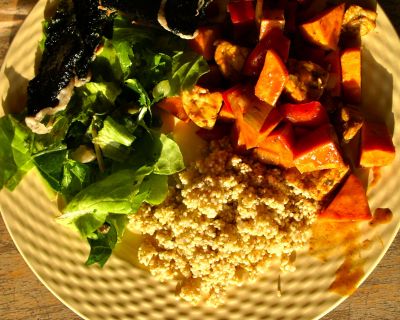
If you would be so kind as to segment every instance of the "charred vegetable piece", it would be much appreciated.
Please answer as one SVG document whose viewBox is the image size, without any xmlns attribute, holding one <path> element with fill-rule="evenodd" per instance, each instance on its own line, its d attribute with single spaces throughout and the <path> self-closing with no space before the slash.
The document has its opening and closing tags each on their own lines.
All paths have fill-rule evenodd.
<svg viewBox="0 0 400 320">
<path fill-rule="evenodd" d="M 349 176 L 333 200 L 326 209 L 321 212 L 318 216 L 319 219 L 346 221 L 355 221 L 370 220 L 372 217 L 367 198 L 366 193 L 361 181 L 353 174 Z"/>
<path fill-rule="evenodd" d="M 28 100 L 27 107 L 29 116 L 35 115 L 44 108 L 53 108 L 61 104 L 65 107 L 68 102 L 72 92 L 72 88 L 87 80 L 89 70 L 89 66 L 93 58 L 95 51 L 107 29 L 110 22 L 104 11 L 98 9 L 98 0 L 88 0 L 80 1 L 76 0 L 71 2 L 67 1 L 62 1 L 54 17 L 49 24 L 45 46 L 38 72 L 35 78 L 30 81 L 28 87 Z M 66 88 L 71 91 L 59 93 Z"/>
<path fill-rule="evenodd" d="M 103 0 L 102 5 L 109 8 L 118 10 L 130 16 L 133 20 L 137 22 L 155 26 L 161 26 L 165 29 L 183 38 L 193 38 L 198 27 L 204 21 L 206 8 L 214 0 L 200 0 L 196 1 L 188 0 L 150 0 L 152 1 L 142 0 L 131 1 L 123 0 Z"/>
</svg>

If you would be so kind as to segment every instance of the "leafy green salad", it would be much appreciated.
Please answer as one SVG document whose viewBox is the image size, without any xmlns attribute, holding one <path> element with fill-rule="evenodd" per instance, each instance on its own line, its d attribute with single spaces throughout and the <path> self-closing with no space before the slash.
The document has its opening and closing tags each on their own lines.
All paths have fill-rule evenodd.
<svg viewBox="0 0 400 320">
<path fill-rule="evenodd" d="M 185 169 L 180 148 L 171 137 L 160 132 L 161 121 L 152 111 L 152 106 L 164 97 L 177 95 L 180 91 L 193 87 L 199 78 L 210 70 L 204 58 L 187 49 L 185 41 L 165 31 L 133 25 L 121 15 L 115 15 L 112 38 L 104 38 L 103 44 L 91 66 L 91 81 L 80 87 L 76 87 L 66 109 L 53 115 L 48 115 L 44 120 L 52 129 L 48 134 L 34 134 L 24 123 L 25 114 L 6 115 L 0 119 L 0 188 L 15 189 L 26 172 L 35 168 L 53 190 L 63 197 L 66 203 L 58 222 L 77 231 L 90 245 L 90 254 L 86 263 L 104 265 L 123 234 L 128 220 L 127 215 L 135 213 L 143 202 L 153 205 L 162 203 L 168 193 L 168 176 Z"/>
</svg>

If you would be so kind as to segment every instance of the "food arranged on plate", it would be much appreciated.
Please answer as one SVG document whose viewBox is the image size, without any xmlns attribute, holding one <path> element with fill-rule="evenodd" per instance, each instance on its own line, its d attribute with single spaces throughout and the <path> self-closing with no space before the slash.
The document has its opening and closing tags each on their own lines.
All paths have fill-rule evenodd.
<svg viewBox="0 0 400 320">
<path fill-rule="evenodd" d="M 28 171 L 35 169 L 58 198 L 61 213 L 56 221 L 80 233 L 90 244 L 90 253 L 86 264 L 104 265 L 127 229 L 141 235 L 137 254 L 140 263 L 161 281 L 177 281 L 177 295 L 193 304 L 205 303 L 215 306 L 223 303 L 230 288 L 257 280 L 274 264 L 283 272 L 295 271 L 296 252 L 310 246 L 315 253 L 319 246 L 317 238 L 346 226 L 352 229 L 358 222 L 377 224 L 390 221 L 390 209 L 378 209 L 374 218 L 367 200 L 365 174 L 369 169 L 376 177 L 380 168 L 391 164 L 396 154 L 389 129 L 383 120 L 373 118 L 363 110 L 362 83 L 362 38 L 375 28 L 376 13 L 373 9 L 331 1 L 295 0 L 165 1 L 61 0 L 54 15 L 43 23 L 43 37 L 38 46 L 42 56 L 35 77 L 28 83 L 26 108 L 20 114 L 9 114 L 0 119 L 0 186 L 13 190 Z M 339 281 L 350 281 L 347 271 L 355 260 L 349 257 L 341 267 L 330 289 L 346 295 L 355 288 L 363 273 L 358 268 L 355 282 L 343 289 Z M 332 247 L 342 240 L 328 242 Z"/>
</svg>

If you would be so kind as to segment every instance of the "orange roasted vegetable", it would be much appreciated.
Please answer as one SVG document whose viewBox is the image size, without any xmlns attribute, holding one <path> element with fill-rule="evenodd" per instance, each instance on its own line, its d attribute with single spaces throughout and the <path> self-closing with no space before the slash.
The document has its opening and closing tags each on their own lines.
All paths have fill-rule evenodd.
<svg viewBox="0 0 400 320">
<path fill-rule="evenodd" d="M 345 101 L 349 103 L 356 104 L 361 104 L 361 50 L 358 46 L 357 48 L 349 48 L 343 51 L 341 55 L 342 81 L 343 96 Z"/>
<path fill-rule="evenodd" d="M 283 30 L 285 25 L 284 10 L 280 9 L 272 9 L 266 8 L 268 9 L 264 10 L 263 16 L 260 22 L 260 29 L 259 38 L 260 40 L 264 38 L 268 33 L 271 30 L 275 28 L 279 28 L 279 29 Z"/>
<path fill-rule="evenodd" d="M 189 44 L 192 49 L 193 50 L 204 57 L 207 61 L 211 60 L 214 56 L 216 46 L 214 45 L 215 41 L 219 38 L 221 33 L 219 29 L 215 27 L 199 27 L 197 36 L 189 41 Z"/>
<path fill-rule="evenodd" d="M 361 145 L 360 166 L 365 167 L 379 167 L 388 165 L 392 163 L 395 157 L 395 148 L 387 128 L 384 123 L 371 122 L 365 122 L 361 130 Z"/>
<path fill-rule="evenodd" d="M 179 119 L 186 122 L 190 120 L 183 107 L 183 106 L 181 97 L 175 96 L 177 97 L 168 97 L 163 99 L 156 104 L 156 106 L 166 111 L 167 111 Z"/>
<path fill-rule="evenodd" d="M 288 79 L 288 73 L 286 68 L 284 64 L 278 54 L 273 50 L 269 50 L 266 55 L 264 65 L 255 87 L 255 94 L 260 100 L 264 101 L 270 105 L 274 106 L 281 94 Z"/>
<path fill-rule="evenodd" d="M 230 121 L 235 119 L 235 117 L 231 108 L 225 103 L 223 103 L 222 107 L 219 113 L 218 118 L 222 120 L 223 121 Z"/>
<path fill-rule="evenodd" d="M 344 15 L 345 5 L 344 3 L 332 8 L 327 10 L 323 12 L 317 16 L 306 22 L 300 25 L 300 30 L 305 38 L 312 43 L 317 45 L 325 49 L 330 50 L 336 50 L 338 46 L 342 25 Z"/>
<path fill-rule="evenodd" d="M 342 157 L 339 150 L 338 141 L 334 128 L 330 124 L 326 124 L 307 134 L 297 141 L 295 151 L 294 163 L 297 169 L 302 173 L 326 169 L 342 168 L 344 164 Z"/>
<path fill-rule="evenodd" d="M 239 85 L 230 89 L 223 93 L 223 99 L 227 109 L 230 108 L 236 120 L 236 126 L 240 139 L 246 147 L 248 149 L 255 147 L 259 139 L 260 133 L 266 120 L 273 107 L 258 99 L 254 94 L 251 86 Z"/>
<path fill-rule="evenodd" d="M 262 162 L 269 164 L 278 165 L 286 168 L 290 168 L 294 166 L 293 163 L 294 136 L 293 131 L 292 124 L 288 123 L 284 123 L 276 128 L 268 137 L 259 144 L 259 147 L 254 149 L 254 155 Z"/>
<path fill-rule="evenodd" d="M 361 182 L 353 173 L 349 176 L 333 200 L 318 216 L 319 219 L 343 221 L 356 221 L 369 220 L 372 218 L 365 190 Z"/>
<path fill-rule="evenodd" d="M 197 86 L 196 86 L 190 91 L 183 91 L 181 94 L 183 107 L 186 113 L 190 119 L 198 126 L 202 128 L 210 129 L 214 126 L 219 112 L 222 106 L 223 99 L 222 98 L 222 94 L 218 92 L 210 93 L 207 89 Z"/>
</svg>

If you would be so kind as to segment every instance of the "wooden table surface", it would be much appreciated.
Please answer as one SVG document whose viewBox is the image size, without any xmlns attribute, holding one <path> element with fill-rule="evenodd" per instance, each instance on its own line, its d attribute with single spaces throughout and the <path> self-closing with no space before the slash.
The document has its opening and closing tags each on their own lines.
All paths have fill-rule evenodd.
<svg viewBox="0 0 400 320">
<path fill-rule="evenodd" d="M 28 267 L 16 249 L 6 229 L 2 217 L 0 220 L 0 319 L 5 320 L 30 319 L 68 319 L 73 320 L 81 319 L 61 303 L 43 286 Z M 397 237 L 391 247 L 379 265 L 361 287 L 349 298 L 332 312 L 322 319 L 327 320 L 345 320 L 400 319 L 400 236 Z M 9 45 L 22 22 L 37 0 L 0 0 L 0 65 L 1 65 Z M 381 4 L 390 17 L 400 35 L 400 5 L 399 0 L 382 0 Z"/>
</svg>

